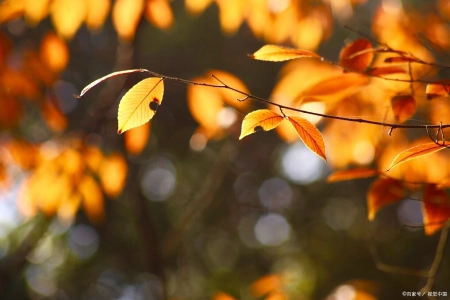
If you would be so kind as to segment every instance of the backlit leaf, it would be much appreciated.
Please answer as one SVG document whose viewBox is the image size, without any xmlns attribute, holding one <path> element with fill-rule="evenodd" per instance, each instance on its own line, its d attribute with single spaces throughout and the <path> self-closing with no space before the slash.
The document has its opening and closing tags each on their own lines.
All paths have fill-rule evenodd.
<svg viewBox="0 0 450 300">
<path fill-rule="evenodd" d="M 257 131 L 261 130 L 268 131 L 278 126 L 282 122 L 284 118 L 279 114 L 269 110 L 265 109 L 260 109 L 262 110 L 257 110 L 250 113 L 246 115 L 242 123 L 241 133 L 239 139 L 240 139 Z"/>
<path fill-rule="evenodd" d="M 380 178 L 373 182 L 369 189 L 367 196 L 368 208 L 368 219 L 372 221 L 375 217 L 376 213 L 383 207 L 394 202 L 401 200 L 404 196 L 404 190 L 401 181 L 395 179 L 389 178 Z"/>
<path fill-rule="evenodd" d="M 142 152 L 146 145 L 150 134 L 150 121 L 142 125 L 131 129 L 125 132 L 124 141 L 127 152 L 134 155 L 137 155 Z"/>
<path fill-rule="evenodd" d="M 50 0 L 25 0 L 24 13 L 27 22 L 33 25 L 36 25 L 43 19 L 48 15 L 49 9 Z"/>
<path fill-rule="evenodd" d="M 327 177 L 327 181 L 330 182 L 344 181 L 349 180 L 366 178 L 374 176 L 378 174 L 378 171 L 374 169 L 368 168 L 355 168 L 357 169 L 353 169 L 338 171 L 333 173 Z"/>
<path fill-rule="evenodd" d="M 145 16 L 150 23 L 157 27 L 161 29 L 168 29 L 172 25 L 174 17 L 173 16 L 172 10 L 168 1 L 166 0 L 147 0 L 145 12 Z"/>
<path fill-rule="evenodd" d="M 82 197 L 82 205 L 90 221 L 94 223 L 99 223 L 103 221 L 105 212 L 104 211 L 104 201 L 102 192 L 98 183 L 94 180 L 92 176 L 85 174 L 78 184 L 78 191 Z"/>
<path fill-rule="evenodd" d="M 391 98 L 391 106 L 396 120 L 400 122 L 403 122 L 409 119 L 413 116 L 416 111 L 416 102 L 413 96 L 411 95 L 398 95 Z"/>
<path fill-rule="evenodd" d="M 104 191 L 107 196 L 114 198 L 120 195 L 125 185 L 128 170 L 128 166 L 125 160 L 121 154 L 115 153 L 104 159 L 101 163 L 98 174 Z"/>
<path fill-rule="evenodd" d="M 402 163 L 406 162 L 410 160 L 434 153 L 441 150 L 445 149 L 450 145 L 446 144 L 442 145 L 443 144 L 437 144 L 434 142 L 431 142 L 423 144 L 405 150 L 397 155 L 392 162 L 388 169 L 388 171 Z"/>
<path fill-rule="evenodd" d="M 118 133 L 120 134 L 129 129 L 142 125 L 150 120 L 156 112 L 156 108 L 160 105 L 163 97 L 164 90 L 163 79 L 152 77 L 141 81 L 132 87 L 122 98 L 119 105 L 118 116 Z"/>
<path fill-rule="evenodd" d="M 379 76 L 395 74 L 406 73 L 406 71 L 404 68 L 397 66 L 388 66 L 384 67 L 375 67 L 371 68 L 366 71 L 366 74 L 374 76 Z"/>
<path fill-rule="evenodd" d="M 86 1 L 60 0 L 53 0 L 51 4 L 51 15 L 52 21 L 58 33 L 67 39 L 71 39 L 74 35 L 85 19 L 87 10 L 87 6 Z"/>
<path fill-rule="evenodd" d="M 298 58 L 307 57 L 321 58 L 319 55 L 311 51 L 297 49 L 278 46 L 276 45 L 265 45 L 254 53 L 249 55 L 251 58 L 259 60 L 278 62 L 279 61 L 284 61 Z"/>
<path fill-rule="evenodd" d="M 318 129 L 309 121 L 301 117 L 289 116 L 288 119 L 295 129 L 303 142 L 308 148 L 326 161 L 325 144 L 322 135 Z"/>
<path fill-rule="evenodd" d="M 440 230 L 443 226 L 450 218 L 450 198 L 445 191 L 437 188 L 435 184 L 428 184 L 425 189 L 423 197 L 423 220 L 425 228 L 425 232 L 427 235 L 431 235 Z"/>
<path fill-rule="evenodd" d="M 431 83 L 427 85 L 426 89 L 427 99 L 430 100 L 437 97 L 445 97 L 449 96 L 450 92 L 450 81 L 441 81 L 443 82 L 435 83 Z"/>
<path fill-rule="evenodd" d="M 301 96 L 304 98 L 307 97 L 324 97 L 333 96 L 333 99 L 337 97 L 339 93 L 341 98 L 343 94 L 348 96 L 352 94 L 357 92 L 361 87 L 366 86 L 369 82 L 369 78 L 365 75 L 357 73 L 341 73 L 325 79 L 315 84 L 304 90 Z"/>
<path fill-rule="evenodd" d="M 86 23 L 87 27 L 91 30 L 96 30 L 101 29 L 109 13 L 111 4 L 110 0 L 90 0 L 85 2 L 88 4 L 87 10 Z"/>
<path fill-rule="evenodd" d="M 371 63 L 375 54 L 371 51 L 363 51 L 366 50 L 372 49 L 372 45 L 370 41 L 361 38 L 354 41 L 350 44 L 346 46 L 341 50 L 340 55 L 340 61 L 339 63 L 342 67 L 359 72 L 363 72 Z"/>
<path fill-rule="evenodd" d="M 49 68 L 55 72 L 59 72 L 63 70 L 66 66 L 69 60 L 69 51 L 65 41 L 60 37 L 54 33 L 46 34 L 41 43 L 40 51 L 40 55 L 42 60 Z"/>
<path fill-rule="evenodd" d="M 116 0 L 113 7 L 112 14 L 113 25 L 117 32 L 120 37 L 124 40 L 128 41 L 133 40 L 134 36 L 144 8 L 144 0 Z"/>
<path fill-rule="evenodd" d="M 228 294 L 223 292 L 218 292 L 216 293 L 215 293 L 211 300 L 235 300 L 237 299 Z"/>
<path fill-rule="evenodd" d="M 200 14 L 211 4 L 212 0 L 185 0 L 185 6 L 187 11 L 191 14 L 196 15 Z"/>
</svg>

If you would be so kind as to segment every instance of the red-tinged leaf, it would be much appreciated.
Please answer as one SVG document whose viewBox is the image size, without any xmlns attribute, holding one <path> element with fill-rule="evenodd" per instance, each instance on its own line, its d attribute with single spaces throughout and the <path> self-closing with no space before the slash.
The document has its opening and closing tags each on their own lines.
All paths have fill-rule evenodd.
<svg viewBox="0 0 450 300">
<path fill-rule="evenodd" d="M 435 184 L 428 184 L 425 189 L 423 197 L 423 219 L 425 230 L 426 235 L 431 235 L 440 230 L 443 226 L 450 218 L 450 198 L 444 190 L 438 189 Z"/>
<path fill-rule="evenodd" d="M 339 63 L 342 67 L 359 72 L 363 72 L 371 63 L 373 59 L 374 55 L 374 51 L 366 51 L 372 49 L 372 45 L 370 41 L 361 38 L 354 41 L 350 44 L 346 46 L 341 50 L 340 55 L 340 61 Z"/>
<path fill-rule="evenodd" d="M 318 129 L 309 121 L 301 117 L 289 116 L 288 119 L 293 126 L 303 142 L 308 148 L 326 161 L 325 144 L 322 135 Z"/>
<path fill-rule="evenodd" d="M 391 106 L 395 117 L 397 121 L 402 122 L 403 122 L 409 119 L 413 116 L 416 111 L 416 102 L 413 96 L 411 95 L 398 95 L 391 98 Z"/>
<path fill-rule="evenodd" d="M 80 95 L 73 95 L 77 98 L 80 98 L 85 94 L 92 88 L 98 84 L 102 82 L 111 78 L 119 76 L 133 73 L 144 72 L 148 72 L 148 70 L 142 69 L 129 69 L 131 70 L 126 70 L 114 72 L 104 76 L 94 81 L 89 84 L 81 91 Z"/>
<path fill-rule="evenodd" d="M 388 66 L 384 67 L 376 67 L 368 69 L 366 72 L 367 75 L 376 76 L 381 76 L 395 74 L 406 73 L 406 71 L 404 68 L 397 66 Z"/>
<path fill-rule="evenodd" d="M 309 97 L 323 97 L 332 96 L 334 100 L 338 94 L 349 94 L 357 92 L 361 87 L 366 86 L 369 82 L 369 78 L 365 75 L 357 73 L 343 73 L 335 75 L 315 84 L 304 90 L 301 96 L 304 98 Z"/>
<path fill-rule="evenodd" d="M 349 180 L 366 178 L 374 176 L 378 174 L 378 171 L 374 169 L 368 168 L 358 168 L 356 169 L 352 169 L 339 171 L 335 172 L 328 176 L 327 181 L 330 182 L 344 181 Z"/>
<path fill-rule="evenodd" d="M 384 60 L 384 62 L 389 63 L 402 63 L 415 62 L 419 62 L 421 61 L 416 58 L 408 56 L 399 56 L 397 57 L 389 57 Z"/>
<path fill-rule="evenodd" d="M 275 45 L 265 45 L 253 54 L 249 54 L 249 57 L 258 60 L 270 61 L 277 62 L 306 57 L 321 58 L 319 55 L 311 51 L 297 49 L 284 47 Z"/>
<path fill-rule="evenodd" d="M 435 83 L 431 83 L 427 85 L 426 89 L 427 99 L 430 100 L 434 98 L 441 97 L 445 97 L 449 96 L 450 92 L 450 81 L 446 80 L 441 81 L 443 82 Z"/>
<path fill-rule="evenodd" d="M 423 144 L 405 150 L 397 155 L 392 162 L 387 171 L 388 171 L 402 163 L 418 158 L 424 156 L 431 154 L 449 147 L 449 144 L 437 144 L 434 142 L 431 142 Z"/>
<path fill-rule="evenodd" d="M 374 219 L 376 214 L 382 207 L 400 200 L 404 197 L 404 190 L 401 181 L 395 179 L 389 178 L 380 178 L 373 182 L 369 189 L 367 196 L 368 208 L 368 218 L 371 222 Z"/>
<path fill-rule="evenodd" d="M 241 133 L 239 139 L 240 139 L 257 131 L 263 130 L 268 131 L 276 127 L 283 121 L 284 117 L 272 111 L 266 109 L 262 109 L 251 112 L 244 117 L 242 124 Z"/>
</svg>

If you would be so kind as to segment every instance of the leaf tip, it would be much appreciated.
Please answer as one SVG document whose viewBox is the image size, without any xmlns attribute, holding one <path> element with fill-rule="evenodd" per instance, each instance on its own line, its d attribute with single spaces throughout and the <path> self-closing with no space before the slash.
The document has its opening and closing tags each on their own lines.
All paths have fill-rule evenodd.
<svg viewBox="0 0 450 300">
<path fill-rule="evenodd" d="M 122 134 L 123 133 L 122 129 L 120 129 L 116 132 L 119 134 Z"/>
<path fill-rule="evenodd" d="M 255 55 L 253 54 L 247 54 L 248 57 L 254 59 L 255 59 Z"/>
</svg>

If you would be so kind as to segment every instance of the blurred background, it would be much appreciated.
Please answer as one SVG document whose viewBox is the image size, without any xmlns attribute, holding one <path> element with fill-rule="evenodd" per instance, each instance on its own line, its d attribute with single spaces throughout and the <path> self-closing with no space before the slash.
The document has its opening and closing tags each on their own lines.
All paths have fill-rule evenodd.
<svg viewBox="0 0 450 300">
<path fill-rule="evenodd" d="M 328 184 L 325 179 L 333 170 L 356 166 L 378 167 L 383 154 L 379 150 L 388 129 L 309 119 L 324 132 L 329 163 L 316 156 L 288 129 L 258 133 L 239 141 L 241 121 L 248 112 L 266 106 L 250 100 L 238 103 L 239 94 L 166 80 L 163 102 L 151 122 L 118 136 L 117 132 L 117 111 L 120 98 L 145 75 L 139 74 L 117 77 L 101 83 L 80 99 L 75 98 L 87 84 L 111 72 L 142 67 L 168 76 L 217 84 L 211 74 L 233 87 L 290 106 L 303 88 L 332 68 L 310 59 L 281 63 L 258 62 L 247 57 L 266 43 L 312 50 L 331 61 L 337 61 L 342 47 L 358 38 L 367 38 L 406 51 L 433 62 L 444 59 L 450 47 L 450 5 L 448 1 L 352 0 L 197 0 L 77 0 L 4 0 L 0 5 L 0 299 L 210 299 L 219 300 L 242 299 L 400 299 L 403 292 L 417 292 L 427 281 L 416 273 L 400 275 L 399 268 L 427 271 L 433 260 L 439 235 L 424 236 L 420 201 L 406 199 L 380 211 L 374 221 L 367 221 L 366 193 L 373 178 Z M 379 120 L 390 120 L 384 104 L 355 106 L 359 98 L 352 93 L 326 107 L 319 102 L 307 103 L 305 109 L 341 115 L 367 115 Z M 450 276 L 449 257 L 445 254 L 432 291 L 448 292 Z M 380 99 L 379 91 L 406 88 L 381 81 L 365 95 Z M 428 118 L 430 110 L 421 106 L 416 115 L 417 121 Z M 395 148 L 405 144 L 401 135 L 393 136 Z M 385 264 L 398 272 L 385 272 L 376 267 Z M 416 69 L 418 76 L 430 70 Z"/>
</svg>

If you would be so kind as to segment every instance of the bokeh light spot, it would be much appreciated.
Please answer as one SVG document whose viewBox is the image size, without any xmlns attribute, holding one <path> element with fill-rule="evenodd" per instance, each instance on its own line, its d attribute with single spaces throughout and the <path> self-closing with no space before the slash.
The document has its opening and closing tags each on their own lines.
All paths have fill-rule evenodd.
<svg viewBox="0 0 450 300">
<path fill-rule="evenodd" d="M 266 246 L 276 246 L 280 245 L 289 239 L 290 235 L 290 225 L 282 215 L 274 213 L 270 213 L 260 217 L 257 222 L 254 229 L 257 240 L 262 244 Z"/>
</svg>

